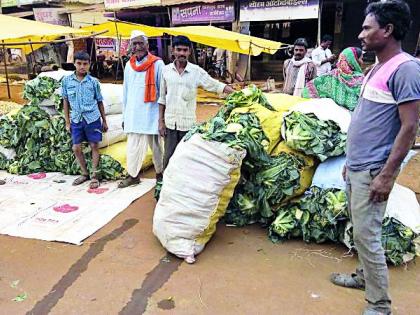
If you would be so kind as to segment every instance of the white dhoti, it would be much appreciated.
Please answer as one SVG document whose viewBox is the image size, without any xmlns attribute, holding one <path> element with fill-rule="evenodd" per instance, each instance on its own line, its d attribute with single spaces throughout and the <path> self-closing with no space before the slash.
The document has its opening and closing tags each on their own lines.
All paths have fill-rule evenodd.
<svg viewBox="0 0 420 315">
<path fill-rule="evenodd" d="M 150 147 L 152 151 L 152 158 L 155 170 L 157 174 L 162 173 L 163 169 L 163 152 L 161 142 L 161 137 L 158 135 L 141 134 L 133 133 L 127 133 L 127 170 L 128 174 L 132 177 L 137 177 L 140 171 L 147 152 L 148 147 Z"/>
</svg>

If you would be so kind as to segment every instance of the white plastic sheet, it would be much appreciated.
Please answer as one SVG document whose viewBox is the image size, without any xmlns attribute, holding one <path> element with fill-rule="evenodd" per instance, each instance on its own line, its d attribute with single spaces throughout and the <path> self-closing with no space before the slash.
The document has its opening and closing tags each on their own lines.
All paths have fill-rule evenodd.
<svg viewBox="0 0 420 315">
<path fill-rule="evenodd" d="M 118 182 L 102 183 L 99 189 L 89 191 L 88 182 L 78 186 L 71 186 L 76 176 L 70 176 L 59 173 L 35 174 L 31 176 L 16 176 L 0 171 L 0 178 L 5 179 L 7 184 L 0 186 L 0 234 L 51 241 L 57 241 L 80 245 L 84 239 L 91 235 L 110 221 L 127 207 L 135 200 L 143 195 L 153 188 L 156 180 L 144 179 L 140 185 L 126 188 L 122 190 L 117 188 Z M 56 180 L 65 180 L 65 183 L 57 183 Z"/>
</svg>

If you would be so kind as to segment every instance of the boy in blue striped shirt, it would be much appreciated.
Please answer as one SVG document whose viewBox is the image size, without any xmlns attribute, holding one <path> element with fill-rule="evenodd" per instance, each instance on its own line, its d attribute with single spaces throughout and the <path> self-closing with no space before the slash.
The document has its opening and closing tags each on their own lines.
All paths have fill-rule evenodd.
<svg viewBox="0 0 420 315">
<path fill-rule="evenodd" d="M 66 130 L 71 133 L 73 146 L 73 150 L 81 169 L 81 175 L 73 183 L 73 185 L 79 185 L 91 179 L 90 188 L 94 189 L 99 187 L 99 181 L 97 175 L 97 168 L 100 160 L 98 144 L 102 139 L 102 132 L 106 132 L 108 129 L 103 103 L 103 99 L 98 80 L 89 75 L 88 71 L 90 64 L 90 56 L 85 52 L 77 52 L 74 57 L 76 70 L 73 74 L 64 78 L 62 82 L 62 91 L 63 103 L 66 125 Z M 86 161 L 82 149 L 82 142 L 88 142 L 92 152 L 92 175 L 90 176 L 86 165 Z"/>
</svg>

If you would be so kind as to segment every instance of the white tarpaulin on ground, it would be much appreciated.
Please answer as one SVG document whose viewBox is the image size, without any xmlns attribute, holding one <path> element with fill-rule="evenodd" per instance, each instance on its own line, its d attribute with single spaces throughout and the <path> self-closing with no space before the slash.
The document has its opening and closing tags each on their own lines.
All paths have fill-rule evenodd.
<svg viewBox="0 0 420 315">
<path fill-rule="evenodd" d="M 118 182 L 102 183 L 98 189 L 89 191 L 88 182 L 79 186 L 71 186 L 75 176 L 70 176 L 59 173 L 35 174 L 27 176 L 12 175 L 0 170 L 0 178 L 6 181 L 5 185 L 0 186 L 0 234 L 51 241 L 58 241 L 80 245 L 83 241 L 110 221 L 127 207 L 135 200 L 150 191 L 155 186 L 155 180 L 144 179 L 140 185 L 126 188 L 122 190 L 117 188 Z M 59 184 L 60 179 L 66 181 Z"/>
</svg>

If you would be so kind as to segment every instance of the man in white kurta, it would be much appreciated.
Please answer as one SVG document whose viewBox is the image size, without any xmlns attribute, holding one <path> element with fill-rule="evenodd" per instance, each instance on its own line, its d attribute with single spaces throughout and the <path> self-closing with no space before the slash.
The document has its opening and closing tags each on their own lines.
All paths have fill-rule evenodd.
<svg viewBox="0 0 420 315">
<path fill-rule="evenodd" d="M 158 130 L 159 108 L 157 101 L 159 90 L 161 73 L 164 66 L 163 61 L 149 53 L 148 39 L 142 31 L 132 31 L 130 42 L 133 54 L 130 60 L 126 65 L 124 73 L 124 98 L 123 102 L 124 106 L 123 111 L 124 131 L 127 135 L 127 171 L 129 176 L 120 183 L 118 187 L 123 188 L 140 183 L 140 173 L 141 167 L 149 146 L 152 150 L 153 156 L 153 163 L 155 168 L 157 181 L 161 179 L 163 168 L 163 154 L 160 136 Z M 152 70 L 153 77 L 147 74 L 149 70 Z M 150 67 L 144 70 L 145 65 Z"/>
</svg>

